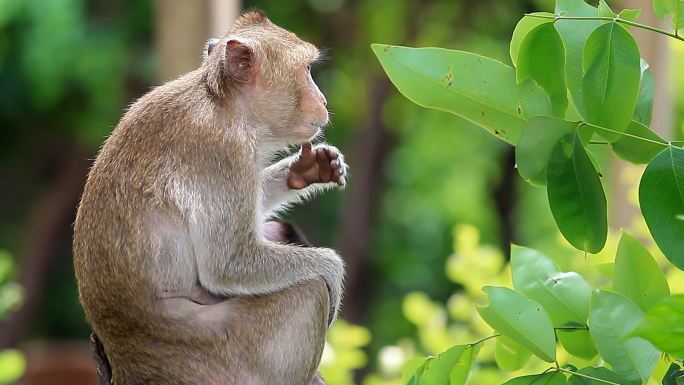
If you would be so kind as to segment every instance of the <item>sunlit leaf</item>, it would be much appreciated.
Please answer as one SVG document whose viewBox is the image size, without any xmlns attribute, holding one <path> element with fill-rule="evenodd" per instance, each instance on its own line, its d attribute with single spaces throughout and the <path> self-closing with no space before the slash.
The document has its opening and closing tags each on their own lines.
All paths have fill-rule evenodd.
<svg viewBox="0 0 684 385">
<path fill-rule="evenodd" d="M 566 351 L 574 356 L 589 360 L 593 359 L 598 353 L 588 330 L 581 329 L 556 330 L 558 340 Z"/>
<path fill-rule="evenodd" d="M 665 352 L 684 359 L 684 294 L 678 294 L 664 298 L 652 307 L 646 314 L 641 322 L 633 333 L 633 334 L 644 338 L 651 342 L 658 348 Z"/>
<path fill-rule="evenodd" d="M 553 19 L 542 18 L 530 16 L 524 16 L 517 24 L 513 32 L 511 39 L 509 51 L 512 62 L 515 66 L 517 64 L 518 54 L 522 41 L 529 32 L 539 25 L 547 23 L 553 23 Z M 545 16 L 554 16 L 550 13 L 546 12 L 537 12 L 530 15 Z"/>
<path fill-rule="evenodd" d="M 529 298 L 542 305 L 549 315 L 555 328 L 570 325 L 585 325 L 588 317 L 591 294 L 591 289 L 587 281 L 576 272 L 560 272 L 552 260 L 542 253 L 535 250 L 514 245 L 511 249 L 511 268 L 514 288 Z"/>
<path fill-rule="evenodd" d="M 417 367 L 415 369 L 412 375 L 406 383 L 408 385 L 419 385 L 423 374 L 433 359 L 429 357 L 421 364 Z"/>
<path fill-rule="evenodd" d="M 599 252 L 604 246 L 607 236 L 607 206 L 605 194 L 598 175 L 582 143 L 578 133 L 565 135 L 552 150 L 547 171 L 547 193 L 552 214 L 562 234 L 568 242 L 578 249 L 593 253 Z"/>
<path fill-rule="evenodd" d="M 654 78 L 649 65 L 645 60 L 641 59 L 640 64 L 641 70 L 641 74 L 639 92 L 635 108 L 633 115 L 633 119 L 648 127 L 651 123 L 652 115 L 654 92 Z"/>
<path fill-rule="evenodd" d="M 401 384 L 407 384 L 415 374 L 418 369 L 425 364 L 428 359 L 427 357 L 414 357 L 405 362 L 402 368 L 402 375 Z"/>
<path fill-rule="evenodd" d="M 510 289 L 502 287 L 487 286 L 482 289 L 489 295 L 489 306 L 477 309 L 483 319 L 493 328 L 504 335 L 523 345 L 544 361 L 551 362 L 555 361 L 555 336 L 551 321 L 547 313 L 539 304 L 527 299 L 521 294 Z"/>
<path fill-rule="evenodd" d="M 583 66 L 585 73 L 582 85 L 584 101 L 588 121 L 615 131 L 624 132 L 632 118 L 638 96 L 641 73 L 639 48 L 630 33 L 617 23 L 611 22 L 598 27 L 587 39 L 583 55 Z M 610 141 L 614 141 L 620 138 L 619 134 L 602 131 L 598 133 Z"/>
<path fill-rule="evenodd" d="M 459 359 L 468 345 L 457 345 L 439 354 L 430 364 L 428 368 L 424 371 L 420 381 L 420 385 L 449 385 L 449 373 L 451 372 L 452 368 Z"/>
<path fill-rule="evenodd" d="M 661 151 L 648 165 L 641 179 L 639 190 L 639 200 L 641 209 L 649 229 L 658 246 L 672 264 L 684 270 L 684 149 L 671 146 Z"/>
<path fill-rule="evenodd" d="M 450 50 L 439 48 L 412 48 L 377 44 L 373 44 L 372 48 L 390 79 L 403 95 L 412 101 L 424 107 L 450 112 L 485 128 L 495 135 L 512 144 L 516 144 L 529 118 L 533 116 L 551 114 L 550 102 L 543 90 L 530 80 L 518 85 L 515 79 L 515 69 L 495 60 L 467 52 Z"/>
<path fill-rule="evenodd" d="M 553 24 L 545 23 L 536 27 L 525 36 L 520 47 L 516 70 L 516 77 L 518 84 L 528 79 L 532 79 L 544 89 L 550 99 L 554 115 L 560 117 L 564 116 L 568 105 L 567 92 L 564 79 L 565 63 L 565 53 L 562 41 Z"/>
<path fill-rule="evenodd" d="M 596 20 L 566 20 L 556 20 L 555 25 L 561 36 L 566 50 L 566 80 L 567 86 L 571 93 L 574 104 L 580 114 L 585 118 L 587 117 L 583 95 L 582 86 L 582 81 L 584 72 L 582 64 L 582 56 L 586 40 L 592 32 L 601 25 L 601 22 Z M 594 17 L 598 15 L 598 9 L 588 4 L 583 0 L 556 0 L 555 12 L 564 16 Z"/>
<path fill-rule="evenodd" d="M 546 170 L 552 150 L 561 138 L 566 135 L 573 132 L 578 123 L 547 116 L 539 116 L 530 119 L 521 136 L 515 151 L 516 162 L 518 170 L 521 175 L 525 180 L 534 185 L 542 186 L 546 185 Z"/>
<path fill-rule="evenodd" d="M 677 30 L 684 28 L 684 0 L 653 0 L 653 8 L 657 16 L 662 20 L 667 14 L 672 14 L 672 23 L 673 29 Z"/>
<path fill-rule="evenodd" d="M 454 365 L 449 375 L 449 385 L 465 385 L 478 355 L 481 345 L 469 345 L 464 351 Z"/>
<path fill-rule="evenodd" d="M 606 2 L 605 0 L 601 0 L 599 1 L 598 10 L 598 15 L 602 17 L 615 17 L 616 15 L 614 12 Z"/>
<path fill-rule="evenodd" d="M 641 11 L 640 9 L 622 9 L 624 10 L 620 11 L 618 15 L 620 19 L 634 22 L 638 21 L 639 17 L 640 17 Z M 629 28 L 629 24 L 624 27 Z"/>
<path fill-rule="evenodd" d="M 536 375 L 531 375 L 514 378 L 504 383 L 503 385 L 563 385 L 567 383 L 566 378 L 562 373 L 558 372 L 551 373 L 547 373 Z"/>
<path fill-rule="evenodd" d="M 657 302 L 670 294 L 669 288 L 663 271 L 644 246 L 627 232 L 623 231 L 620 240 L 614 266 L 613 281 L 613 286 L 616 291 L 631 300 L 645 312 Z"/>
<path fill-rule="evenodd" d="M 667 142 L 647 127 L 636 121 L 632 121 L 625 132 L 628 135 L 624 135 L 618 140 L 612 143 L 611 145 L 616 155 L 622 159 L 637 164 L 645 164 L 662 151 Z M 638 139 L 633 136 L 648 139 L 646 140 Z M 661 142 L 662 145 L 656 144 Z"/>
<path fill-rule="evenodd" d="M 627 381 L 632 382 L 645 383 L 650 376 L 658 360 L 659 352 L 649 342 L 637 337 L 628 337 L 630 333 L 639 323 L 644 313 L 632 302 L 619 294 L 601 290 L 596 290 L 592 296 L 589 320 L 589 327 L 591 336 L 602 358 L 612 366 L 613 370 Z"/>
<path fill-rule="evenodd" d="M 533 354 L 528 349 L 513 340 L 502 335 L 496 339 L 495 352 L 495 362 L 500 369 L 507 371 L 513 371 L 521 369 Z"/>
</svg>

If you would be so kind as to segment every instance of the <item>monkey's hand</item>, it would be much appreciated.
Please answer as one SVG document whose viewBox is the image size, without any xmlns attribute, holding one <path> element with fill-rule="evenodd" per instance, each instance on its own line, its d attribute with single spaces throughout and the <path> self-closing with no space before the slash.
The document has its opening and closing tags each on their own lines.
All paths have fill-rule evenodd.
<svg viewBox="0 0 684 385">
<path fill-rule="evenodd" d="M 344 158 L 337 148 L 329 145 L 319 145 L 312 148 L 311 142 L 307 142 L 302 145 L 300 153 L 295 161 L 291 164 L 287 182 L 288 188 L 298 190 L 316 183 L 335 183 L 342 188 L 346 185 L 346 174 L 348 166 L 344 161 Z"/>
</svg>

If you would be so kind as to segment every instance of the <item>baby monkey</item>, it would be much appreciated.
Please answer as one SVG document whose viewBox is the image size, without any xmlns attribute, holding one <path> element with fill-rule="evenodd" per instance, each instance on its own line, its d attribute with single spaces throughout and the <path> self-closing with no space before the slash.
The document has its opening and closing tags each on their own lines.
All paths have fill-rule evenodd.
<svg viewBox="0 0 684 385">
<path fill-rule="evenodd" d="M 222 39 L 209 41 L 202 67 L 152 90 L 131 106 L 103 146 L 89 174 L 76 219 L 74 239 L 74 262 L 81 303 L 112 367 L 112 385 L 145 384 L 310 385 L 322 351 L 327 322 L 336 317 L 342 294 L 343 262 L 334 250 L 281 243 L 265 220 L 284 207 L 330 187 L 346 185 L 346 165 L 338 149 L 324 144 L 313 146 L 309 143 L 328 122 L 326 100 L 310 76 L 311 64 L 318 59 L 319 51 L 293 34 L 273 24 L 259 11 L 243 15 Z M 299 153 L 269 165 L 275 153 L 295 144 L 302 144 Z"/>
</svg>

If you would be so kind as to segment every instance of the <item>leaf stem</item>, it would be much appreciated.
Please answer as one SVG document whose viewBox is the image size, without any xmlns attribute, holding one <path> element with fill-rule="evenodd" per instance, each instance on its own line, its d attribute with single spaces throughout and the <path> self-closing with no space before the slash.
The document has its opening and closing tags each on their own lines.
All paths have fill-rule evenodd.
<svg viewBox="0 0 684 385">
<path fill-rule="evenodd" d="M 589 141 L 589 144 L 602 145 L 609 145 L 610 143 L 611 142 L 601 141 Z"/>
<path fill-rule="evenodd" d="M 475 342 L 469 344 L 470 346 L 474 346 L 482 343 L 490 339 L 492 339 L 501 336 L 501 334 L 497 333 L 496 334 L 486 337 L 483 338 Z"/>
<path fill-rule="evenodd" d="M 555 327 L 554 330 L 588 330 L 590 329 L 586 326 L 565 326 L 561 327 Z"/>
<path fill-rule="evenodd" d="M 587 17 L 581 16 L 563 16 L 558 14 L 552 15 L 526 14 L 524 16 L 547 19 L 551 19 L 555 21 L 560 20 L 596 20 L 616 22 L 662 34 L 681 41 L 684 41 L 684 37 L 680 36 L 677 32 L 671 32 L 652 26 L 623 19 L 618 16 L 614 17 L 592 16 Z"/>
<path fill-rule="evenodd" d="M 607 380 L 591 376 L 574 371 L 562 368 L 552 368 L 558 371 L 563 372 L 582 377 L 595 381 L 613 385 L 620 385 L 620 384 Z"/>
<path fill-rule="evenodd" d="M 669 147 L 669 144 L 642 137 L 635 135 L 610 129 L 600 126 L 587 122 L 581 122 L 580 125 L 585 125 L 590 126 L 596 129 L 602 130 L 621 135 L 644 141 L 665 147 Z"/>
</svg>

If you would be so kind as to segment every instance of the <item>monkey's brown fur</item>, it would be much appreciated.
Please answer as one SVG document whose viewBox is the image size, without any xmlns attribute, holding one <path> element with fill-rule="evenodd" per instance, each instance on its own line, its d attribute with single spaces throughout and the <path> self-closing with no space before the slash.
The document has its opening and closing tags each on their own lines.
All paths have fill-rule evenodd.
<svg viewBox="0 0 684 385">
<path fill-rule="evenodd" d="M 333 250 L 280 244 L 265 239 L 264 219 L 273 211 L 316 190 L 344 183 L 345 166 L 341 155 L 331 146 L 304 147 L 300 153 L 268 167 L 272 152 L 311 139 L 328 120 L 324 98 L 309 76 L 307 68 L 318 54 L 316 48 L 270 22 L 262 13 L 248 13 L 214 46 L 199 69 L 154 89 L 131 106 L 103 147 L 89 175 L 76 220 L 74 240 L 74 261 L 80 296 L 87 318 L 102 342 L 112 366 L 114 385 L 145 384 L 307 385 L 311 380 L 320 358 L 329 314 L 334 318 L 340 301 L 343 263 Z M 205 303 L 192 298 L 198 288 L 218 298 L 239 297 Z"/>
</svg>

